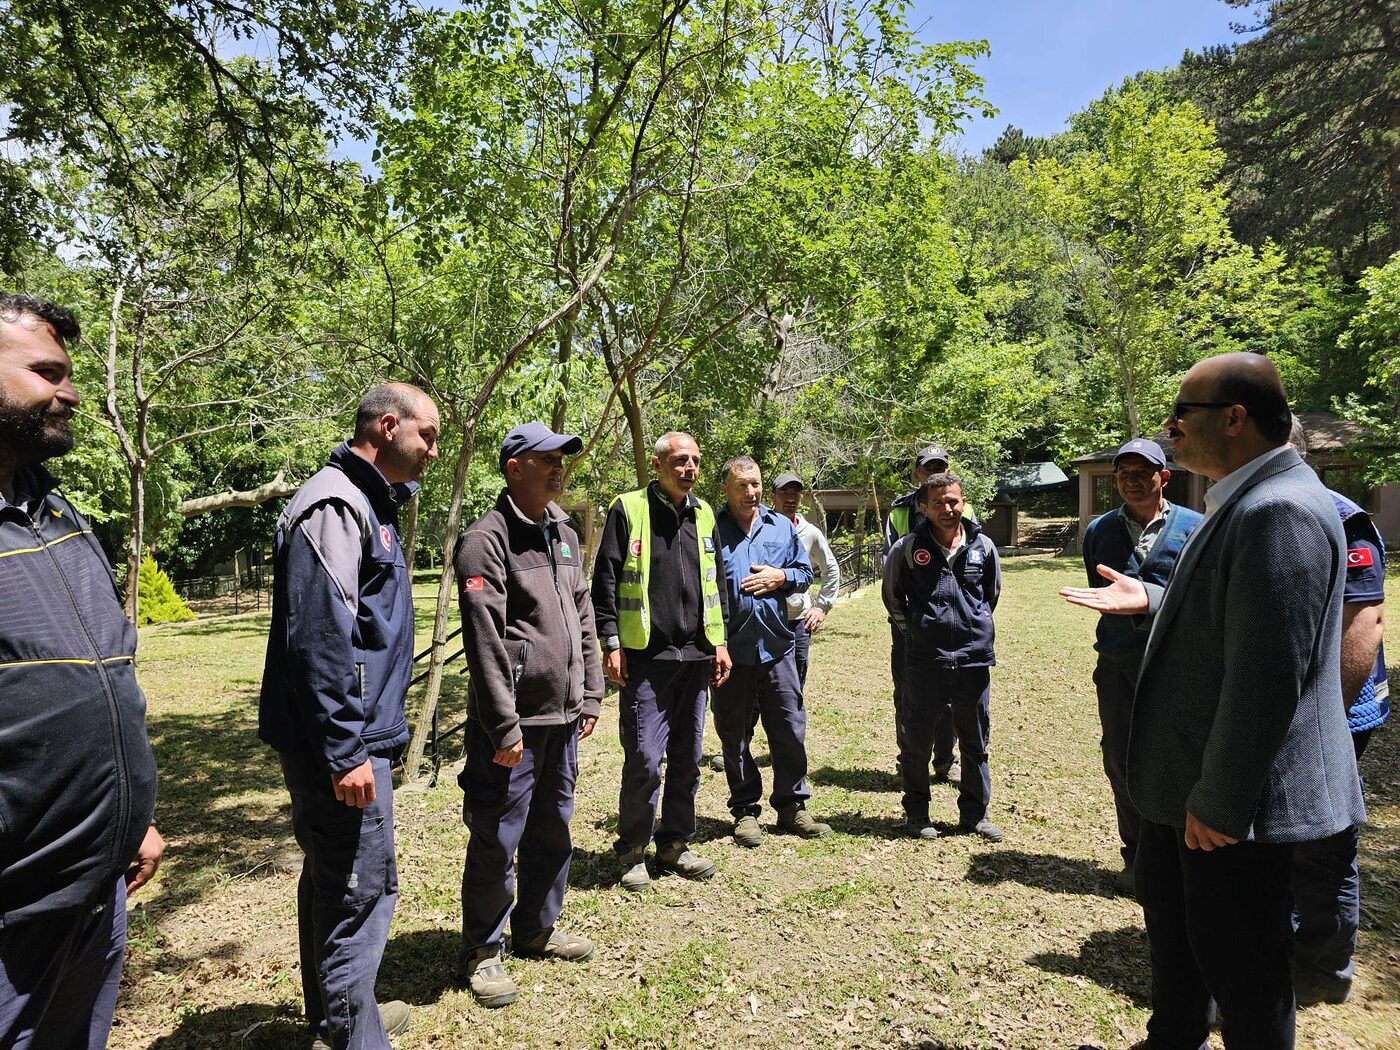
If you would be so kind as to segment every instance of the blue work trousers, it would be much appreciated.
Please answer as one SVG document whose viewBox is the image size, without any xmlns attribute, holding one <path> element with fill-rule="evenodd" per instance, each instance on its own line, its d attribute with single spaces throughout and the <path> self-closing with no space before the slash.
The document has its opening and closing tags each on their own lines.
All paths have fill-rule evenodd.
<svg viewBox="0 0 1400 1050">
<path fill-rule="evenodd" d="M 1354 975 L 1354 959 L 1360 915 L 1359 827 L 1353 826 L 1321 840 L 1295 845 L 1292 877 L 1293 911 L 1292 919 L 1295 978 L 1300 994 L 1304 991 L 1342 997 L 1349 988 Z M 1371 730 L 1352 734 L 1356 755 L 1359 761 L 1370 738 Z"/>
<path fill-rule="evenodd" d="M 1289 965 L 1289 886 L 1293 845 L 1245 841 L 1208 851 L 1186 847 L 1183 829 L 1143 820 L 1135 867 L 1136 889 L 1144 910 L 1152 972 L 1152 1013 L 1146 1029 L 1151 1050 L 1206 1050 L 1212 1015 L 1212 997 L 1218 1005 L 1226 1050 L 1293 1050 L 1296 1017 Z"/>
<path fill-rule="evenodd" d="M 1129 795 L 1127 787 L 1127 757 L 1129 730 L 1137 677 L 1140 665 L 1138 661 L 1120 662 L 1100 657 L 1093 674 L 1102 733 L 1100 740 L 1102 764 L 1113 794 L 1122 856 L 1126 867 L 1132 868 L 1137 847 L 1141 818 Z"/>
<path fill-rule="evenodd" d="M 957 740 L 951 703 L 942 703 L 934 713 L 932 760 L 935 766 L 947 768 L 952 764 Z M 891 670 L 894 692 L 894 708 L 896 715 L 896 728 L 898 734 L 898 721 L 904 689 L 905 639 L 904 633 L 897 627 L 891 625 Z"/>
<path fill-rule="evenodd" d="M 309 1025 L 335 1050 L 386 1050 L 389 1046 L 374 993 L 377 974 L 385 948 L 398 891 L 393 822 L 393 787 L 389 757 L 371 756 L 377 797 L 362 810 L 336 799 L 328 771 L 308 756 L 281 753 L 280 758 L 291 801 L 293 831 L 305 857 L 298 887 L 298 926 L 304 1006 Z"/>
<path fill-rule="evenodd" d="M 990 730 L 989 703 L 990 668 L 943 668 L 908 654 L 897 731 L 900 753 L 900 770 L 903 783 L 903 805 L 908 821 L 927 820 L 930 805 L 929 764 L 934 751 L 936 728 L 943 709 L 951 707 L 961 759 L 958 805 L 960 825 L 972 828 L 986 816 L 992 794 L 988 755 Z"/>
<path fill-rule="evenodd" d="M 794 635 L 794 650 L 793 654 L 800 687 L 805 692 L 805 684 L 809 663 L 811 634 L 806 627 L 802 617 L 790 622 Z"/>
<path fill-rule="evenodd" d="M 523 754 L 513 768 L 494 763 L 495 749 L 480 722 L 469 720 L 466 732 L 466 763 L 458 781 L 464 791 L 463 819 L 470 832 L 462 880 L 462 959 L 470 959 L 477 949 L 501 945 L 508 918 L 515 944 L 522 944 L 553 928 L 561 912 L 573 850 L 570 831 L 577 782 L 578 719 L 564 725 L 522 726 Z"/>
<path fill-rule="evenodd" d="M 645 661 L 628 659 L 626 683 L 619 696 L 619 732 L 624 754 L 619 801 L 618 836 L 613 848 L 621 855 L 644 848 L 653 837 L 659 849 L 675 841 L 690 842 L 696 831 L 695 799 L 700 780 L 700 763 L 711 661 Z M 665 793 L 661 796 L 663 758 L 665 767 Z M 656 821 L 660 799 L 660 822 Z"/>
<path fill-rule="evenodd" d="M 126 897 L 124 877 L 118 877 L 107 900 L 84 912 L 35 919 L 0 930 L 0 1046 L 8 1050 L 100 1050 L 106 1048 L 115 1010 L 126 939 Z"/>
<path fill-rule="evenodd" d="M 772 791 L 769 802 L 776 811 L 802 807 L 810 796 L 806 783 L 807 757 L 805 746 L 806 718 L 801 686 L 793 653 L 763 664 L 734 664 L 729 679 L 715 691 L 712 700 L 716 733 L 721 740 L 730 795 L 728 806 L 735 818 L 761 813 L 762 777 L 749 749 L 755 729 L 761 720 L 772 760 Z"/>
</svg>

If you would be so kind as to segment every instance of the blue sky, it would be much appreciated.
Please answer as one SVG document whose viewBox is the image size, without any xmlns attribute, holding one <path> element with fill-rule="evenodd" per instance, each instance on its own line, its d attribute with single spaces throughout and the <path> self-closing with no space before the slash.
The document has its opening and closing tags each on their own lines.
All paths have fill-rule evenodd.
<svg viewBox="0 0 1400 1050">
<path fill-rule="evenodd" d="M 991 144 L 1009 122 L 1030 134 L 1047 135 L 1063 130 L 1065 119 L 1111 86 L 1138 71 L 1173 66 L 1186 50 L 1240 39 L 1230 28 L 1231 21 L 1244 21 L 1249 11 L 1231 7 L 1221 0 L 912 0 L 908 18 L 924 41 L 986 39 L 992 54 L 976 66 L 986 81 L 986 97 L 1001 113 L 991 120 L 975 119 L 956 146 L 973 153 Z"/>
</svg>

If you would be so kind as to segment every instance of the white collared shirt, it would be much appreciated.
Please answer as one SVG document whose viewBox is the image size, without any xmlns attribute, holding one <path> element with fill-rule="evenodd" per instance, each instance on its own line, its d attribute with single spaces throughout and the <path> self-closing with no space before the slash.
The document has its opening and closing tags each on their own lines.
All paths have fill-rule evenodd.
<svg viewBox="0 0 1400 1050">
<path fill-rule="evenodd" d="M 1204 526 L 1219 509 L 1266 465 L 1282 454 L 1290 450 L 1292 446 L 1286 444 L 1261 454 L 1231 472 L 1207 490 L 1204 500 L 1205 508 L 1203 521 L 1190 535 L 1178 556 L 1177 565 L 1181 562 L 1199 535 L 1206 531 Z"/>
</svg>

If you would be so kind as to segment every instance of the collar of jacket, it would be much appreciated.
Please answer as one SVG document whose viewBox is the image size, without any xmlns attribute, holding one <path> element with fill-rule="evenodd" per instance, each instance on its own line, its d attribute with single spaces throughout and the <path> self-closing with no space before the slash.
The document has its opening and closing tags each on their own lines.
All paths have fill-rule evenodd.
<svg viewBox="0 0 1400 1050">
<path fill-rule="evenodd" d="M 502 490 L 498 497 L 495 508 L 508 518 L 512 517 L 519 522 L 538 528 L 541 522 L 529 520 L 521 511 L 518 506 L 511 497 L 508 488 Z M 556 525 L 567 523 L 568 515 L 554 501 L 550 501 L 547 505 L 545 512 L 545 520 Z"/>
<path fill-rule="evenodd" d="M 756 516 L 763 525 L 770 525 L 782 520 L 791 523 L 790 519 L 778 514 L 766 505 L 759 503 Z M 730 512 L 727 503 L 718 512 L 717 517 L 726 517 L 733 522 L 736 528 L 740 528 L 738 521 Z M 753 530 L 751 528 L 748 535 L 752 535 Z"/>
<path fill-rule="evenodd" d="M 397 508 L 410 500 L 419 487 L 417 483 L 395 484 L 388 482 L 376 466 L 352 450 L 349 441 L 345 441 L 331 452 L 328 462 L 346 474 L 369 498 L 377 511 L 390 515 L 396 514 Z"/>
<path fill-rule="evenodd" d="M 916 507 L 917 503 L 917 488 L 894 499 L 890 505 L 891 510 L 897 507 Z"/>
<path fill-rule="evenodd" d="M 37 465 L 21 468 L 16 472 L 14 482 L 16 499 L 34 499 L 41 500 L 49 495 L 59 484 L 59 480 L 51 474 L 41 465 Z M 0 494 L 0 508 L 11 506 Z"/>
<path fill-rule="evenodd" d="M 964 546 L 970 546 L 982 531 L 980 524 L 964 516 L 961 521 L 964 531 Z M 925 516 L 915 528 L 914 534 L 921 539 L 936 544 L 938 543 L 937 537 L 933 534 L 932 522 Z"/>
<path fill-rule="evenodd" d="M 650 495 L 658 504 L 666 506 L 679 517 L 683 511 L 696 509 L 699 505 L 699 499 L 692 493 L 686 493 L 679 509 L 661 487 L 658 481 L 652 480 L 647 487 Z"/>
</svg>

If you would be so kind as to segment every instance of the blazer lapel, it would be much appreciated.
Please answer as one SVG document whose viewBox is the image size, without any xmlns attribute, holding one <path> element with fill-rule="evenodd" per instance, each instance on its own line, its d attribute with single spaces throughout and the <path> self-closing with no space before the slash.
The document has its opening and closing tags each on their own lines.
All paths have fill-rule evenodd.
<svg viewBox="0 0 1400 1050">
<path fill-rule="evenodd" d="M 1302 458 L 1290 448 L 1287 453 L 1277 457 L 1258 471 L 1220 507 L 1202 523 L 1191 537 L 1185 550 L 1173 568 L 1162 604 L 1155 618 L 1144 655 L 1142 666 L 1146 666 L 1184 600 L 1188 588 L 1187 581 L 1195 570 L 1204 551 L 1223 520 L 1227 518 L 1241 498 L 1260 482 L 1303 463 Z"/>
</svg>

